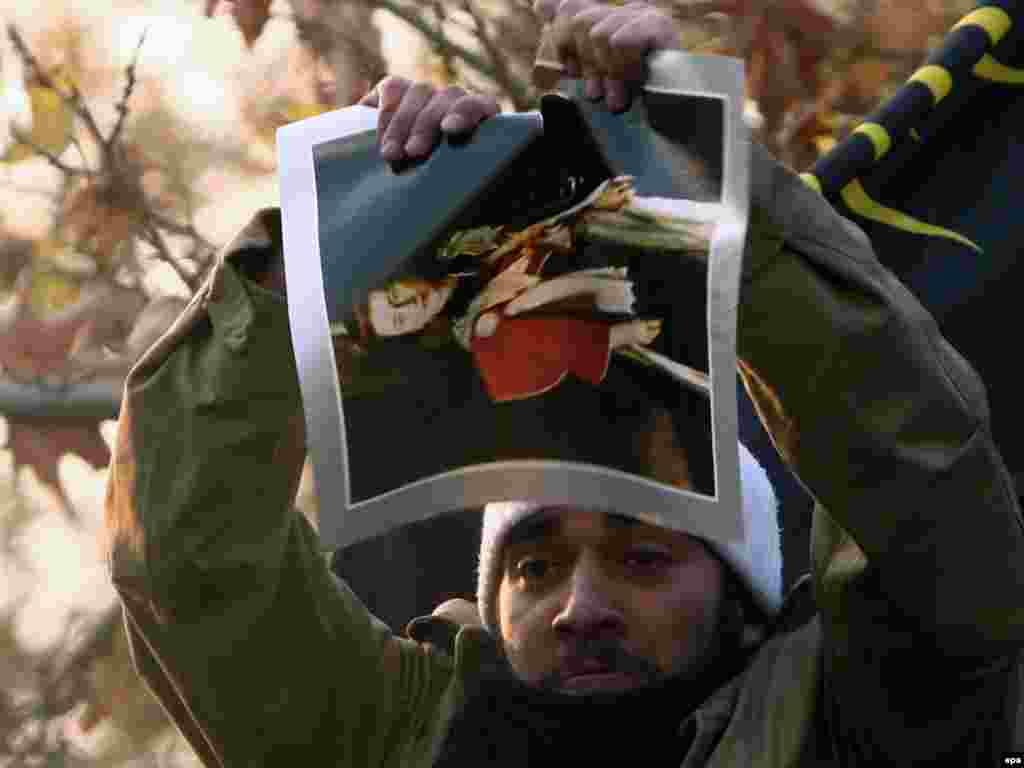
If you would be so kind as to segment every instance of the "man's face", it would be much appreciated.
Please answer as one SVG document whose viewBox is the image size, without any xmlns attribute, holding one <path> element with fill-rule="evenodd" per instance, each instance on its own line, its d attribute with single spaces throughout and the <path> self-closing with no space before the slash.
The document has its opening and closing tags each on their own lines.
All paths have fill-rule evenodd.
<svg viewBox="0 0 1024 768">
<path fill-rule="evenodd" d="M 599 512 L 560 508 L 542 511 L 514 527 L 504 548 L 503 572 L 498 595 L 498 613 L 504 650 L 513 670 L 525 683 L 568 693 L 622 692 L 700 670 L 715 639 L 725 576 L 721 564 L 702 542 L 685 534 L 659 528 L 631 518 Z"/>
</svg>

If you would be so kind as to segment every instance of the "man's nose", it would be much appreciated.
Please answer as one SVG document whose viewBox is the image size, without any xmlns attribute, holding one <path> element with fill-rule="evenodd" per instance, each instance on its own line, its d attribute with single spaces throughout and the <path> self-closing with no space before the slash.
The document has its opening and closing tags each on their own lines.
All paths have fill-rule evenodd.
<svg viewBox="0 0 1024 768">
<path fill-rule="evenodd" d="M 615 599 L 612 586 L 593 557 L 583 556 L 577 562 L 567 586 L 567 593 L 563 607 L 553 620 L 552 626 L 558 633 L 576 636 L 603 636 L 620 637 L 625 629 L 624 617 Z"/>
</svg>

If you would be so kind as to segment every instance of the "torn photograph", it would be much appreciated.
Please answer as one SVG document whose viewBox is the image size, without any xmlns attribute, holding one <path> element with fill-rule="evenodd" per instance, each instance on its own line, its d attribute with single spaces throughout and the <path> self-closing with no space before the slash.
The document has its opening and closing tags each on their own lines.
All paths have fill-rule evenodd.
<svg viewBox="0 0 1024 768">
<path fill-rule="evenodd" d="M 321 509 L 321 536 L 331 548 L 380 535 L 398 526 L 497 501 L 518 500 L 624 510 L 645 520 L 726 540 L 742 537 L 736 443 L 735 309 L 747 209 L 748 144 L 741 121 L 743 79 L 732 61 L 671 52 L 653 59 L 646 88 L 627 113 L 613 114 L 583 98 L 573 80 L 543 97 L 537 112 L 496 115 L 462 143 L 443 142 L 427 161 L 402 167 L 387 163 L 376 150 L 376 109 L 354 106 L 287 126 L 279 132 L 285 257 L 290 318 Z"/>
</svg>

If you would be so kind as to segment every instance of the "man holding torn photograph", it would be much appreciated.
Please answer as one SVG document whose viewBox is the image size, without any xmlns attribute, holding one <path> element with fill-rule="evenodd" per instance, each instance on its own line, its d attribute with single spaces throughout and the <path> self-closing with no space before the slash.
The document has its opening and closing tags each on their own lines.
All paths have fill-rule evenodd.
<svg viewBox="0 0 1024 768">
<path fill-rule="evenodd" d="M 128 380 L 108 493 L 107 516 L 112 575 L 124 605 L 135 665 L 208 766 L 352 766 L 605 765 L 629 761 L 668 766 L 998 765 L 1001 753 L 1022 744 L 1020 655 L 1024 632 L 1024 536 L 1015 496 L 991 437 L 983 385 L 916 300 L 876 259 L 866 238 L 794 175 L 754 147 L 751 221 L 739 307 L 737 352 L 744 381 L 776 446 L 817 500 L 812 538 L 812 577 L 782 601 L 774 495 L 757 463 L 741 448 L 744 504 L 754 546 L 746 555 L 714 549 L 699 539 L 642 523 L 623 511 L 536 507 L 528 501 L 488 505 L 484 517 L 477 606 L 459 600 L 410 625 L 411 639 L 394 636 L 330 573 L 311 525 L 291 507 L 305 454 L 303 416 L 289 335 L 276 212 L 261 212 L 227 250 L 212 278 L 172 329 L 142 360 Z M 622 110 L 651 50 L 677 45 L 673 20 L 641 2 L 612 7 L 582 0 L 538 0 L 564 64 L 589 80 L 589 95 Z M 362 103 L 381 107 L 382 152 L 391 159 L 428 154 L 444 133 L 465 133 L 499 110 L 490 99 L 388 78 Z"/>
</svg>

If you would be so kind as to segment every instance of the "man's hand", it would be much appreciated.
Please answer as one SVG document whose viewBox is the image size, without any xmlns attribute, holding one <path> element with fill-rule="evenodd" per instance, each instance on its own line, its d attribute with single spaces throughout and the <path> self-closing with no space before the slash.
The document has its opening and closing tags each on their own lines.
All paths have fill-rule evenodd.
<svg viewBox="0 0 1024 768">
<path fill-rule="evenodd" d="M 377 132 L 382 156 L 390 162 L 423 158 L 432 152 L 444 134 L 454 136 L 469 134 L 484 120 L 501 112 L 500 106 L 492 97 L 468 93 L 462 88 L 450 87 L 439 90 L 425 82 L 413 83 L 405 78 L 390 76 L 380 81 L 358 104 L 365 106 L 376 107 L 380 110 Z"/>
<path fill-rule="evenodd" d="M 556 52 L 570 76 L 586 78 L 586 95 L 595 100 L 604 98 L 611 111 L 621 111 L 629 106 L 632 90 L 644 81 L 646 57 L 654 50 L 679 47 L 679 35 L 672 18 L 642 1 L 620 6 L 605 5 L 591 0 L 535 0 L 535 10 L 542 19 L 551 23 L 550 31 Z M 493 98 L 454 87 L 438 89 L 426 82 L 414 83 L 404 78 L 389 76 L 380 81 L 358 104 L 380 108 L 378 135 L 382 156 L 390 162 L 427 157 L 445 134 L 456 136 L 469 134 L 484 120 L 499 113 L 502 109 Z"/>
<path fill-rule="evenodd" d="M 673 18 L 644 2 L 634 2 L 621 6 L 607 5 L 590 0 L 536 0 L 534 10 L 542 20 L 549 23 L 550 42 L 570 77 L 584 77 L 586 97 L 596 100 L 604 98 L 609 109 L 618 112 L 629 107 L 633 90 L 646 78 L 646 58 L 654 50 L 680 48 L 679 34 Z"/>
</svg>

